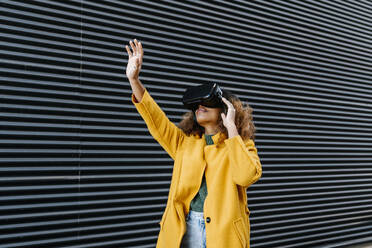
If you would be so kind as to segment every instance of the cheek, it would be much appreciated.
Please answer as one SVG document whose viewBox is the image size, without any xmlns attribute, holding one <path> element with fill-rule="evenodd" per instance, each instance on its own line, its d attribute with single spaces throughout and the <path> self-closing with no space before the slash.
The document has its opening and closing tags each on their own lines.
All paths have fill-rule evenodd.
<svg viewBox="0 0 372 248">
<path fill-rule="evenodd" d="M 218 119 L 222 117 L 220 117 L 221 115 L 221 111 L 220 110 L 216 110 L 214 113 L 214 114 L 217 120 Z"/>
<path fill-rule="evenodd" d="M 221 113 L 222 109 L 218 109 L 210 108 L 208 110 L 209 113 L 209 117 L 214 119 L 217 120 L 220 118 L 222 118 L 221 115 L 222 111 Z"/>
</svg>

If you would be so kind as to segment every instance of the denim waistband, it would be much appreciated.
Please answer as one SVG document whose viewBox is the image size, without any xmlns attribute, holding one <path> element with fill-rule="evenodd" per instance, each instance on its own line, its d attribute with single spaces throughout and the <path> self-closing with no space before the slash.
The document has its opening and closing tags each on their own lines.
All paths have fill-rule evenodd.
<svg viewBox="0 0 372 248">
<path fill-rule="evenodd" d="M 203 212 L 199 212 L 191 210 L 190 210 L 188 214 L 187 215 L 187 219 L 191 218 L 192 219 L 199 219 L 203 220 L 204 219 L 204 215 Z"/>
</svg>

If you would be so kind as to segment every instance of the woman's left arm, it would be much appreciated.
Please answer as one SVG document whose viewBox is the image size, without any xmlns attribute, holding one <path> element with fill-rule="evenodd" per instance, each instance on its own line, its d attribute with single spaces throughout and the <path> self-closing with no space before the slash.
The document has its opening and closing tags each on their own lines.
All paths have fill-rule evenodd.
<svg viewBox="0 0 372 248">
<path fill-rule="evenodd" d="M 232 167 L 232 176 L 235 183 L 244 187 L 248 187 L 255 182 L 261 177 L 262 173 L 262 168 L 258 154 L 253 139 L 248 139 L 244 141 L 239 134 L 236 126 L 234 121 L 235 119 L 235 110 L 233 104 L 226 99 L 227 98 L 222 97 L 223 102 L 228 106 L 228 110 L 227 114 L 221 113 L 221 116 L 223 120 L 223 123 L 226 128 L 228 132 L 228 139 L 225 139 L 224 141 L 227 147 L 229 160 Z"/>
<path fill-rule="evenodd" d="M 235 183 L 244 187 L 248 187 L 252 184 L 256 182 L 261 177 L 262 173 L 262 166 L 253 140 L 250 139 L 243 141 L 242 137 L 239 135 L 230 136 L 230 131 L 229 134 L 229 138 L 224 140 L 228 150 L 228 155 L 230 163 L 232 167 L 232 176 Z"/>
</svg>

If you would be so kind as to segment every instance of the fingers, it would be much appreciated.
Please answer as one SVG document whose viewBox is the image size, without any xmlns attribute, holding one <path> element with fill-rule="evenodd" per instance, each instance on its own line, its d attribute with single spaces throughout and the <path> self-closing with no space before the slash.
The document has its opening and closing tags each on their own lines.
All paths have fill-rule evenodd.
<svg viewBox="0 0 372 248">
<path fill-rule="evenodd" d="M 142 47 L 142 43 L 140 41 L 138 44 L 139 50 L 139 54 L 142 59 L 144 52 Z"/>
<path fill-rule="evenodd" d="M 136 54 L 138 55 L 142 54 L 140 52 L 139 45 L 139 41 L 138 43 L 137 39 L 134 39 L 136 50 Z"/>
<path fill-rule="evenodd" d="M 135 38 L 135 42 L 137 50 L 137 55 L 139 58 L 139 63 L 142 64 L 143 56 L 143 52 L 144 54 L 143 50 L 141 42 L 140 42 L 136 39 Z"/>
<path fill-rule="evenodd" d="M 127 52 L 129 56 L 130 59 L 132 56 L 133 56 L 131 51 L 130 50 L 128 45 L 124 46 L 126 47 Z"/>
<path fill-rule="evenodd" d="M 141 61 L 144 53 L 141 42 L 140 42 L 136 39 L 135 38 L 133 43 L 131 39 L 129 43 L 133 51 L 132 53 L 128 45 L 126 45 L 126 49 L 128 53 L 129 57 L 135 56 L 139 56 Z"/>
<path fill-rule="evenodd" d="M 234 110 L 235 110 L 233 104 L 224 97 L 222 97 L 222 99 L 224 102 L 228 107 L 233 109 Z"/>
<path fill-rule="evenodd" d="M 131 39 L 130 41 L 130 45 L 133 51 L 133 56 L 136 56 L 137 52 L 136 48 L 135 47 L 133 42 L 132 41 Z"/>
<path fill-rule="evenodd" d="M 222 97 L 222 100 L 229 106 L 231 105 L 229 104 L 233 105 L 224 97 Z"/>
</svg>

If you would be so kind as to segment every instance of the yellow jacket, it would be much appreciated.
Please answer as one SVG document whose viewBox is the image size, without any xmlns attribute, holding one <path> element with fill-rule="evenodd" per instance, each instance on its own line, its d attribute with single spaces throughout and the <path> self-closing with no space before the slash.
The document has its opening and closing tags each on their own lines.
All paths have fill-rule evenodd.
<svg viewBox="0 0 372 248">
<path fill-rule="evenodd" d="M 174 161 L 171 183 L 166 207 L 160 222 L 160 230 L 156 248 L 179 248 L 183 237 L 186 231 L 186 223 L 185 218 L 189 210 L 191 201 L 198 191 L 200 187 L 204 170 L 206 178 L 208 193 L 204 203 L 204 219 L 209 218 L 209 223 L 205 221 L 207 248 L 250 248 L 250 232 L 249 211 L 247 203 L 246 189 L 261 177 L 262 168 L 253 139 L 243 140 L 240 135 L 229 138 L 220 132 L 213 136 L 214 145 L 206 145 L 205 137 L 200 138 L 195 135 L 188 136 L 170 120 L 150 95 L 146 88 L 142 99 L 139 103 L 132 92 L 131 99 L 137 110 L 144 120 L 151 135 L 165 150 Z M 221 144 L 217 145 L 218 138 L 222 134 L 224 139 Z"/>
</svg>

